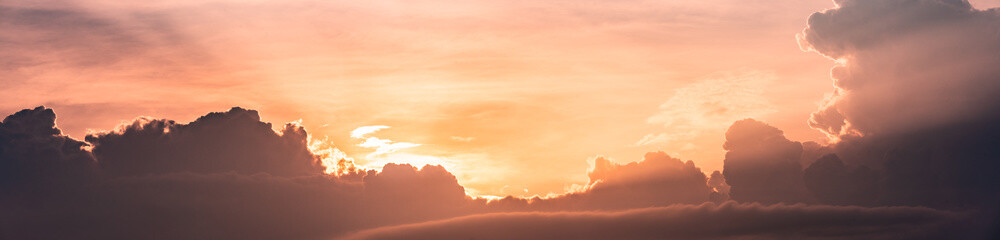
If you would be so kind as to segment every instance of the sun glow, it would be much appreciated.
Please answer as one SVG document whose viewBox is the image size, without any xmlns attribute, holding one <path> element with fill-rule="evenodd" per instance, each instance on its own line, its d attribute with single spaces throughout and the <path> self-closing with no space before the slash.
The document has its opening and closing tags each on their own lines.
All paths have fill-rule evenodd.
<svg viewBox="0 0 1000 240">
<path fill-rule="evenodd" d="M 337 148 L 328 138 L 320 139 L 315 139 L 310 135 L 308 139 L 310 151 L 317 156 L 321 165 L 325 167 L 324 173 L 334 175 L 341 175 L 364 169 L 354 165 L 354 159 L 350 157 L 344 152 Z"/>
</svg>

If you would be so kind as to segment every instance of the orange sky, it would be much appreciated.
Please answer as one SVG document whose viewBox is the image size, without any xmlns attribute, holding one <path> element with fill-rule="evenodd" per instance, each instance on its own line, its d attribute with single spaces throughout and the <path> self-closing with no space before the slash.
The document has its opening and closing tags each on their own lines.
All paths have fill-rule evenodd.
<svg viewBox="0 0 1000 240">
<path fill-rule="evenodd" d="M 828 76 L 833 61 L 799 49 L 795 35 L 803 29 L 808 14 L 834 6 L 829 0 L 581 1 L 307 1 L 172 1 L 133 3 L 97 0 L 68 4 L 55 1 L 3 2 L 0 7 L 56 9 L 69 13 L 42 24 L 27 27 L 0 21 L 2 39 L 13 39 L 22 48 L 4 49 L 0 88 L 0 115 L 43 104 L 57 111 L 59 128 L 80 139 L 90 130 L 106 130 L 140 115 L 187 122 L 204 113 L 239 106 L 260 110 L 264 121 L 279 124 L 300 120 L 315 140 L 325 139 L 362 165 L 377 166 L 387 162 L 443 164 L 472 194 L 529 196 L 563 192 L 574 184 L 586 184 L 586 172 L 597 155 L 621 163 L 639 160 L 645 152 L 661 150 L 683 160 L 692 160 L 706 172 L 722 169 L 724 131 L 733 121 L 752 116 L 783 130 L 790 139 L 801 141 L 826 141 L 823 134 L 808 127 L 806 121 L 832 87 Z M 972 1 L 977 8 L 1000 7 L 1000 1 Z M 365 126 L 379 126 L 352 137 L 352 131 Z"/>
</svg>

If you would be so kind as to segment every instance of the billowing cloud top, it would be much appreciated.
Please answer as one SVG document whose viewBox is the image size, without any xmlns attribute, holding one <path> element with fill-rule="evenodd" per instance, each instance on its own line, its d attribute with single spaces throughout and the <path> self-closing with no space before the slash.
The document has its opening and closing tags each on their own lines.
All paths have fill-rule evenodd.
<svg viewBox="0 0 1000 240">
<path fill-rule="evenodd" d="M 808 26 L 800 36 L 802 46 L 841 62 L 832 72 L 837 89 L 820 110 L 812 115 L 810 125 L 831 135 L 888 134 L 936 127 L 986 118 L 997 118 L 1000 86 L 1000 54 L 1000 36 L 995 32 L 1000 26 L 1000 12 L 993 10 L 975 10 L 966 0 L 840 0 L 837 8 L 814 14 L 809 17 Z"/>
<path fill-rule="evenodd" d="M 178 172 L 213 173 L 233 171 L 244 174 L 263 173 L 279 176 L 301 176 L 318 174 L 321 166 L 307 149 L 307 135 L 302 127 L 291 124 L 285 125 L 280 134 L 273 131 L 271 124 L 261 122 L 257 112 L 236 107 L 226 112 L 211 113 L 188 124 L 179 124 L 169 120 L 140 118 L 129 125 L 120 127 L 115 131 L 90 135 L 85 139 L 93 145 L 93 153 L 98 158 L 106 174 L 117 176 L 129 176 Z"/>
</svg>

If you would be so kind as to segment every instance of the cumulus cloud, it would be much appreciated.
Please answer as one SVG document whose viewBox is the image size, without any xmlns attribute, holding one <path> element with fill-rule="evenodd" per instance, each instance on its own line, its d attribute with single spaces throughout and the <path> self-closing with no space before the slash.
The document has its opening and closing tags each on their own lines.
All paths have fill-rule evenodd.
<svg viewBox="0 0 1000 240">
<path fill-rule="evenodd" d="M 595 167 L 588 173 L 589 179 L 589 188 L 577 193 L 572 193 L 543 201 L 539 201 L 534 204 L 541 208 L 568 208 L 581 210 L 606 209 L 623 209 L 654 206 L 663 206 L 682 203 L 695 204 L 708 201 L 712 190 L 706 183 L 707 178 L 701 170 L 694 165 L 693 161 L 683 161 L 671 157 L 663 152 L 650 152 L 645 155 L 641 161 L 624 164 L 616 164 L 605 158 L 601 157 L 595 159 Z"/>
<path fill-rule="evenodd" d="M 721 202 L 725 201 L 730 200 L 730 195 L 731 187 L 726 181 L 723 174 L 719 171 L 714 171 L 710 176 L 707 182 L 714 192 L 710 196 L 710 200 L 714 202 Z"/>
<path fill-rule="evenodd" d="M 261 122 L 256 111 L 237 108 L 224 112 L 211 113 L 188 124 L 159 119 L 141 118 L 116 130 L 88 136 L 93 152 L 86 151 L 87 144 L 61 135 L 52 110 L 41 107 L 21 111 L 6 118 L 0 126 L 0 164 L 3 174 L 0 178 L 0 218 L 0 237 L 14 239 L 32 238 L 49 239 L 81 238 L 90 239 L 126 239 L 145 238 L 151 235 L 166 239 L 212 238 L 269 239 L 283 238 L 306 239 L 324 239 L 357 229 L 451 217 L 473 212 L 477 203 L 467 196 L 453 175 L 440 167 L 429 166 L 419 169 L 406 165 L 386 165 L 381 172 L 354 169 L 341 176 L 325 175 L 307 146 L 305 129 L 293 124 L 287 125 L 277 134 L 268 123 Z"/>
<path fill-rule="evenodd" d="M 764 123 L 751 119 L 736 121 L 726 132 L 726 142 L 723 147 L 727 150 L 724 162 L 724 175 L 727 183 L 731 186 L 730 195 L 732 199 L 741 202 L 777 203 L 782 202 L 803 202 L 808 201 L 809 196 L 802 181 L 802 169 L 800 162 L 803 152 L 801 143 L 788 140 L 780 130 Z"/>
<path fill-rule="evenodd" d="M 883 202 L 883 173 L 879 170 L 855 163 L 845 163 L 836 153 L 839 145 L 824 146 L 814 142 L 799 142 L 788 140 L 779 129 L 752 119 L 746 119 L 734 123 L 727 132 L 725 147 L 727 151 L 723 174 L 717 177 L 715 172 L 709 182 L 719 195 L 713 197 L 721 199 L 727 197 L 740 202 L 783 203 L 793 203 L 797 202 L 842 205 L 894 205 Z"/>
<path fill-rule="evenodd" d="M 280 134 L 273 131 L 270 123 L 261 122 L 258 112 L 237 107 L 225 112 L 211 113 L 187 124 L 179 124 L 173 121 L 160 119 L 140 119 L 115 131 L 86 136 L 86 141 L 93 145 L 93 153 L 100 161 L 103 170 L 108 174 L 116 176 L 129 176 L 187 171 L 201 173 L 212 173 L 232 171 L 245 174 L 262 173 L 283 176 L 297 176 L 318 174 L 322 172 L 322 167 L 312 153 L 308 150 L 307 135 L 303 128 L 294 124 L 286 124 Z"/>
<path fill-rule="evenodd" d="M 647 208 L 618 212 L 502 213 L 469 216 L 439 221 L 380 228 L 360 232 L 342 239 L 589 239 L 851 239 L 925 239 L 948 238 L 974 238 L 979 236 L 961 232 L 963 219 L 961 214 L 924 208 L 896 207 L 873 208 L 791 205 L 764 206 L 755 204 L 737 204 L 730 202 L 725 204 L 681 205 L 657 208 Z"/>
<path fill-rule="evenodd" d="M 854 203 L 871 202 L 874 194 L 878 204 L 950 207 L 992 206 L 1000 197 L 996 171 L 1000 170 L 999 156 L 993 140 L 1000 134 L 997 124 L 1000 120 L 1000 67 L 1000 34 L 1000 13 L 997 9 L 977 10 L 964 0 L 837 0 L 838 7 L 809 16 L 808 25 L 799 37 L 802 47 L 839 61 L 832 71 L 835 90 L 820 109 L 812 115 L 809 124 L 839 141 L 830 147 L 837 156 L 828 157 L 810 166 L 806 180 L 815 194 L 835 203 Z M 876 181 L 878 191 L 869 188 Z"/>
<path fill-rule="evenodd" d="M 708 185 L 706 175 L 691 161 L 684 161 L 671 157 L 663 152 L 651 152 L 646 154 L 642 160 L 625 164 L 617 164 L 603 157 L 596 157 L 593 169 L 588 173 L 589 183 L 564 194 L 541 197 L 525 198 L 508 197 L 494 200 L 487 203 L 489 209 L 501 211 L 565 211 L 598 210 L 616 210 L 680 204 L 698 204 L 709 201 L 714 192 Z"/>
<path fill-rule="evenodd" d="M 966 0 L 839 0 L 837 8 L 813 14 L 808 21 L 808 26 L 799 36 L 801 45 L 805 48 L 835 59 L 841 63 L 832 70 L 836 89 L 821 109 L 812 115 L 810 125 L 833 136 L 868 134 L 891 134 L 953 124 L 986 117 L 997 118 L 1000 87 L 1000 67 L 1000 35 L 996 34 L 996 29 L 1000 28 L 1000 12 L 993 10 L 976 10 Z"/>
<path fill-rule="evenodd" d="M 55 113 L 50 109 L 40 107 L 33 109 L 26 109 L 6 117 L 0 124 L 0 191 L 4 196 L 13 197 L 23 194 L 32 194 L 74 187 L 94 180 L 92 176 L 97 169 L 97 165 L 93 156 L 84 149 L 86 143 L 61 135 L 61 131 L 55 126 Z"/>
<path fill-rule="evenodd" d="M 407 164 L 385 164 L 380 171 L 351 168 L 349 162 L 340 162 L 347 171 L 335 171 L 336 175 L 322 174 L 325 169 L 317 165 L 317 158 L 329 157 L 310 153 L 305 130 L 294 124 L 286 125 L 278 134 L 253 111 L 240 108 L 210 114 L 186 124 L 160 119 L 142 118 L 119 129 L 89 136 L 90 145 L 61 135 L 52 111 L 43 107 L 21 111 L 6 118 L 0 126 L 0 158 L 3 169 L 0 202 L 0 237 L 15 239 L 29 238 L 52 239 L 132 239 L 153 236 L 166 239 L 214 238 L 227 239 L 331 239 L 362 231 L 352 237 L 414 236 L 442 237 L 436 231 L 460 234 L 498 233 L 497 238 L 513 237 L 514 232 L 549 238 L 573 237 L 658 238 L 669 235 L 702 238 L 788 237 L 793 238 L 834 237 L 934 236 L 956 233 L 949 228 L 960 214 L 922 208 L 879 208 L 726 204 L 722 205 L 676 205 L 724 201 L 727 185 L 718 171 L 708 178 L 690 161 L 681 161 L 662 152 L 649 153 L 639 162 L 618 165 L 605 158 L 596 158 L 588 186 L 568 194 L 527 199 L 511 197 L 491 200 L 470 198 L 454 176 L 442 166 L 413 167 Z M 768 141 L 733 138 L 731 149 L 738 152 L 750 142 L 791 145 L 777 132 L 750 121 L 751 129 L 777 140 Z M 976 228 L 961 234 L 979 234 L 984 221 L 981 217 L 968 222 Z M 531 223 L 532 231 L 509 231 L 511 224 Z M 820 173 L 821 179 L 837 179 L 840 172 Z M 732 184 L 732 191 L 736 194 L 747 184 Z M 639 209 L 625 212 L 588 212 L 595 210 L 620 210 Z M 474 226 L 464 219 L 486 219 Z M 590 229 L 585 234 L 565 229 Z M 508 219 L 493 216 L 528 216 Z M 534 211 L 473 216 L 479 214 Z M 432 222 L 462 216 L 470 217 Z"/>
</svg>

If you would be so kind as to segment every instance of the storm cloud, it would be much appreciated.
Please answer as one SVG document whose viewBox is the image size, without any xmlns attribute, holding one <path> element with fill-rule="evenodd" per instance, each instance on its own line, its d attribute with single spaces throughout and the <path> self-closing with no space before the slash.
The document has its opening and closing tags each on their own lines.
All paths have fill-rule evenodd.
<svg viewBox="0 0 1000 240">
<path fill-rule="evenodd" d="M 839 7 L 811 15 L 807 27 L 800 36 L 802 47 L 837 60 L 840 64 L 833 68 L 832 73 L 836 89 L 821 109 L 813 114 L 810 125 L 840 140 L 831 146 L 837 156 L 818 162 L 812 166 L 814 189 L 825 188 L 821 192 L 834 191 L 847 191 L 845 186 L 820 187 L 820 182 L 845 184 L 847 179 L 873 179 L 859 186 L 881 183 L 878 203 L 893 205 L 916 205 L 946 207 L 965 207 L 987 204 L 993 209 L 1000 189 L 996 172 L 1000 167 L 996 138 L 1000 133 L 1000 108 L 997 104 L 1000 90 L 1000 49 L 1000 13 L 996 9 L 978 10 L 965 0 L 889 0 L 871 1 L 844 0 L 836 1 Z M 882 176 L 875 178 L 868 168 L 880 171 Z M 851 191 L 868 188 L 856 186 Z"/>
</svg>

